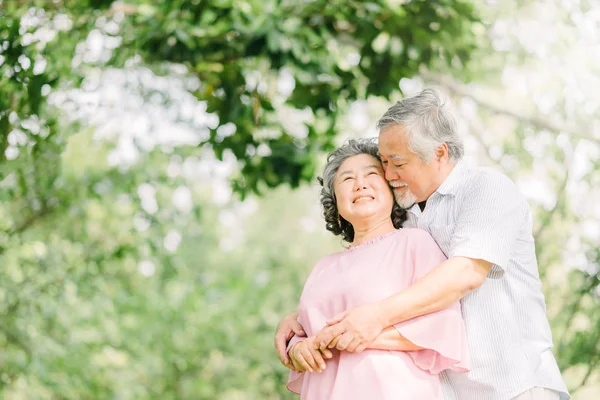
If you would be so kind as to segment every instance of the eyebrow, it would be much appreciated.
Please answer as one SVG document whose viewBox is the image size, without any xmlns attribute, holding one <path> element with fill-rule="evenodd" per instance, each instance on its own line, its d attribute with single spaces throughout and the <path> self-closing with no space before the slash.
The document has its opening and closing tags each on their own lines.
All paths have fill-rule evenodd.
<svg viewBox="0 0 600 400">
<path fill-rule="evenodd" d="M 408 157 L 400 155 L 391 155 L 389 158 L 393 160 L 407 160 L 408 158 Z"/>
<path fill-rule="evenodd" d="M 382 166 L 378 166 L 374 164 L 366 166 L 360 169 L 362 169 L 363 170 L 374 169 L 378 169 Z M 339 177 L 350 174 L 354 171 L 351 170 L 347 170 L 342 172 L 339 174 Z"/>
</svg>

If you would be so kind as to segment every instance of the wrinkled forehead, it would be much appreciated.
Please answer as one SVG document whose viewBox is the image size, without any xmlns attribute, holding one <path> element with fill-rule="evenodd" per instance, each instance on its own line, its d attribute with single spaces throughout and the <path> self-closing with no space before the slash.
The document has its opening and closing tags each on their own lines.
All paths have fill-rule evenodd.
<svg viewBox="0 0 600 400">
<path fill-rule="evenodd" d="M 383 143 L 379 143 L 378 153 L 379 157 L 383 160 L 391 160 L 404 161 L 409 159 L 412 153 L 407 146 L 402 144 L 392 145 L 391 146 L 387 143 Z"/>
<path fill-rule="evenodd" d="M 388 159 L 398 159 L 407 158 L 411 155 L 405 139 L 404 128 L 400 124 L 383 130 L 380 132 L 378 142 L 378 152 L 380 157 Z"/>
</svg>

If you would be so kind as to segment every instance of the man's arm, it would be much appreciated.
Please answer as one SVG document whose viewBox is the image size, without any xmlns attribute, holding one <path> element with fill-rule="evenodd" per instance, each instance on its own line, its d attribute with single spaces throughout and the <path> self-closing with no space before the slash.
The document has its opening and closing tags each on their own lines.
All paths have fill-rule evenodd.
<svg viewBox="0 0 600 400">
<path fill-rule="evenodd" d="M 388 327 L 383 330 L 371 344 L 366 347 L 372 349 L 399 351 L 417 351 L 423 348 L 413 343 L 400 334 L 395 327 Z"/>
<path fill-rule="evenodd" d="M 377 303 L 352 309 L 335 317 L 327 323 L 332 325 L 320 331 L 316 338 L 316 342 L 320 348 L 335 347 L 345 349 L 349 351 L 361 351 L 368 347 L 384 329 L 398 323 L 423 315 L 443 310 L 478 287 L 483 283 L 492 267 L 492 263 L 482 260 L 477 260 L 464 257 L 453 257 L 439 264 L 410 287 Z"/>
<path fill-rule="evenodd" d="M 379 317 L 385 326 L 389 326 L 401 322 L 423 315 L 439 311 L 448 307 L 455 302 L 479 287 L 485 280 L 492 267 L 492 263 L 486 261 L 462 257 L 453 257 L 441 263 L 413 285 L 401 292 L 382 300 L 377 306 Z"/>
<path fill-rule="evenodd" d="M 391 326 L 386 328 L 377 336 L 375 340 L 365 347 L 369 349 L 374 349 L 396 351 L 415 351 L 423 349 L 423 348 L 415 344 L 400 334 L 398 330 L 393 326 Z M 351 347 L 347 347 L 343 343 L 339 343 L 339 339 L 343 336 L 338 336 L 332 340 L 328 347 L 331 348 L 336 348 L 341 351 L 346 350 L 353 352 L 355 350 Z M 326 351 L 326 349 L 320 351 Z"/>
</svg>

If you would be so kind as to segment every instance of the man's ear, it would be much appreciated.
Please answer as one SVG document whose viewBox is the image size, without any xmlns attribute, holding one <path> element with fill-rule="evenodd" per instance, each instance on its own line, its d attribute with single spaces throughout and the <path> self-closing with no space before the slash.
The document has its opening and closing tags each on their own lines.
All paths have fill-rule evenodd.
<svg viewBox="0 0 600 400">
<path fill-rule="evenodd" d="M 446 161 L 446 163 L 449 159 L 448 144 L 444 143 L 437 147 L 435 154 L 436 154 L 436 159 L 439 161 Z"/>
</svg>

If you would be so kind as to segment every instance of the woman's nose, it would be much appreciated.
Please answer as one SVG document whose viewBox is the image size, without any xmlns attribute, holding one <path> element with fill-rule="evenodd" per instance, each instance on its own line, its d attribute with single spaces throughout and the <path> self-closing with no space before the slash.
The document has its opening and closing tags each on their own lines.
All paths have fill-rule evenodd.
<svg viewBox="0 0 600 400">
<path fill-rule="evenodd" d="M 357 178 L 355 181 L 355 185 L 354 190 L 356 191 L 366 189 L 366 182 L 365 180 L 361 178 Z"/>
</svg>

